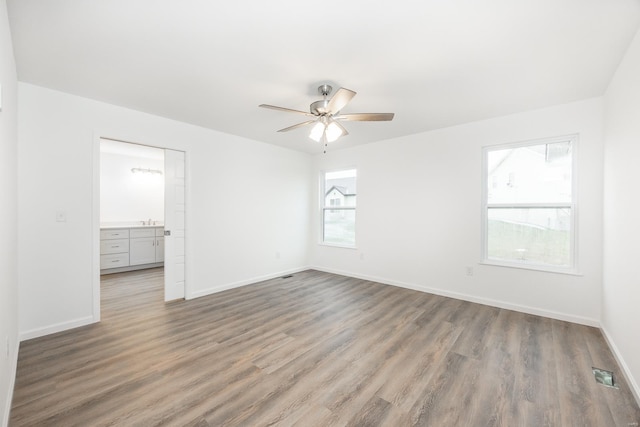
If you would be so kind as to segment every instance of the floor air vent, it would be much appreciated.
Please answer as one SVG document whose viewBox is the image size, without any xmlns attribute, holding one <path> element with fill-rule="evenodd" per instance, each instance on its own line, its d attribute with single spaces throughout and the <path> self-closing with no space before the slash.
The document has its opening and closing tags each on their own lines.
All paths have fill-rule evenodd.
<svg viewBox="0 0 640 427">
<path fill-rule="evenodd" d="M 282 276 L 282 279 L 287 279 L 292 277 L 294 276 L 290 274 L 288 275 Z"/>
<path fill-rule="evenodd" d="M 618 389 L 617 385 L 614 381 L 613 372 L 602 369 L 596 368 L 592 368 L 595 378 L 596 382 L 605 386 Z"/>
</svg>

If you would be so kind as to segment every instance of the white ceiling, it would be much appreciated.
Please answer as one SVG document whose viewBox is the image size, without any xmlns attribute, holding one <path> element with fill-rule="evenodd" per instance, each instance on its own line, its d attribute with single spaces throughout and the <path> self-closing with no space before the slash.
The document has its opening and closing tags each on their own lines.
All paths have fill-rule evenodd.
<svg viewBox="0 0 640 427">
<path fill-rule="evenodd" d="M 345 122 L 350 134 L 331 145 L 336 149 L 556 104 L 602 95 L 640 23 L 640 0 L 398 0 L 391 2 L 368 0 L 326 0 L 318 2 L 299 0 L 248 0 L 226 1 L 188 0 L 7 0 L 19 80 L 225 132 L 312 153 L 321 152 L 320 146 L 309 139 L 304 128 L 281 134 L 275 130 L 306 120 L 303 116 L 258 108 L 262 102 L 306 111 L 318 97 L 317 86 L 322 83 L 348 88 L 359 93 L 342 112 L 395 112 L 393 122 Z"/>
</svg>

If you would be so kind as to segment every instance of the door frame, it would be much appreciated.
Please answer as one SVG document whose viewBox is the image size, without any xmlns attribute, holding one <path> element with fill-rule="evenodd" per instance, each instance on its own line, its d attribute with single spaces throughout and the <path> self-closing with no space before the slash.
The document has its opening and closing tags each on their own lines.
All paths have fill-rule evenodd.
<svg viewBox="0 0 640 427">
<path fill-rule="evenodd" d="M 142 142 L 145 138 L 135 137 L 122 137 L 114 136 L 115 132 L 104 132 L 94 131 L 92 142 L 92 200 L 91 232 L 92 236 L 92 264 L 91 268 L 92 280 L 92 310 L 94 323 L 101 321 L 100 259 L 100 140 L 104 139 L 162 149 L 166 149 L 184 152 L 185 184 L 185 260 L 185 273 L 184 298 L 189 299 L 191 294 L 190 277 L 190 256 L 188 232 L 188 228 L 190 213 L 190 195 L 189 150 L 184 147 L 177 147 L 161 142 L 153 144 Z"/>
</svg>

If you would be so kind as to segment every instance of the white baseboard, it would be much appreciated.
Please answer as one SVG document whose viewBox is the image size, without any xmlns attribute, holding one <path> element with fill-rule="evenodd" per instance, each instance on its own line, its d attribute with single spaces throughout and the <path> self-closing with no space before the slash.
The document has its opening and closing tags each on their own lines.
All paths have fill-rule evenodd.
<svg viewBox="0 0 640 427">
<path fill-rule="evenodd" d="M 12 357 L 10 370 L 9 374 L 10 376 L 9 387 L 4 408 L 5 406 L 4 416 L 2 420 L 2 426 L 7 427 L 9 422 L 10 410 L 11 410 L 13 394 L 15 386 L 15 381 L 17 373 L 17 364 L 19 349 L 19 343 L 18 341 L 17 346 L 14 350 L 11 355 Z"/>
<path fill-rule="evenodd" d="M 621 368 L 624 376 L 631 390 L 638 405 L 640 406 L 640 386 L 635 380 L 629 368 L 616 345 L 605 327 L 603 326 L 601 330 L 605 339 L 615 358 L 618 364 Z"/>
<path fill-rule="evenodd" d="M 100 276 L 102 276 L 116 273 L 134 271 L 153 268 L 162 267 L 164 266 L 164 262 L 158 262 L 160 263 L 155 263 L 135 265 L 128 266 L 124 267 L 112 268 L 108 269 L 100 270 Z"/>
<path fill-rule="evenodd" d="M 63 331 L 74 328 L 88 325 L 96 322 L 93 316 L 88 316 L 82 318 L 61 322 L 60 323 L 19 333 L 19 341 L 23 341 Z"/>
<path fill-rule="evenodd" d="M 279 272 L 234 282 L 221 285 L 190 293 L 184 296 L 187 300 L 209 295 L 227 290 L 257 283 L 262 281 L 269 280 L 287 275 L 296 273 L 310 269 L 310 267 L 300 267 Z"/>
<path fill-rule="evenodd" d="M 371 276 L 356 274 L 349 272 L 315 266 L 310 268 L 320 271 L 352 277 L 384 284 L 452 298 L 509 310 L 575 323 L 599 328 L 601 324 L 599 320 L 532 307 L 466 294 L 414 284 L 401 282 L 380 277 Z"/>
</svg>

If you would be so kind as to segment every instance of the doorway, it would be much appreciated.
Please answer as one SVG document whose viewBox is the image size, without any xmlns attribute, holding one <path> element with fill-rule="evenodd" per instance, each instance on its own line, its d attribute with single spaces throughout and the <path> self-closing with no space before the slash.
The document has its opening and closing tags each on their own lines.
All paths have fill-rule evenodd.
<svg viewBox="0 0 640 427">
<path fill-rule="evenodd" d="M 105 275 L 163 267 L 165 301 L 185 298 L 185 152 L 105 138 L 98 138 L 97 159 L 94 163 L 99 171 L 93 175 L 98 180 L 94 185 L 94 234 L 95 238 L 94 273 L 94 321 L 100 321 L 100 281 Z"/>
</svg>

